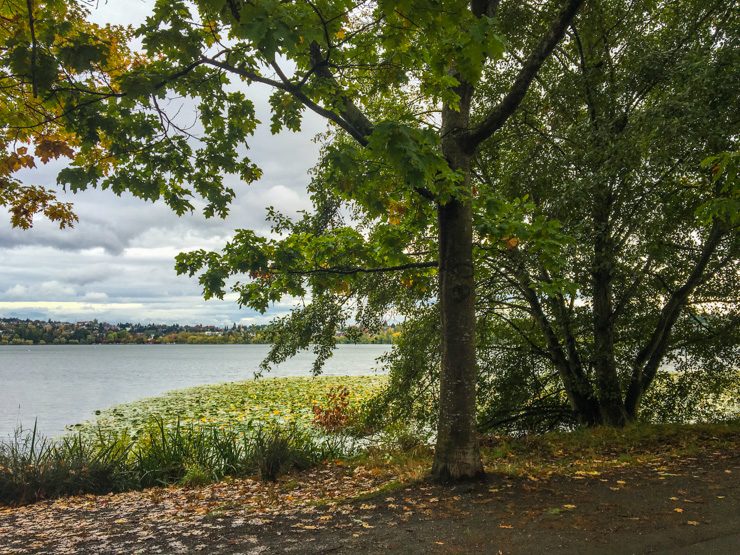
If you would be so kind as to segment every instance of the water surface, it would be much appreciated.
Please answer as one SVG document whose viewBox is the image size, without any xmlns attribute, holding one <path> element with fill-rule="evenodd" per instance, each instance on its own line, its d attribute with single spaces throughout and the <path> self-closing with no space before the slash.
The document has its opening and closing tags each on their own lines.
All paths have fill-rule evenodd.
<svg viewBox="0 0 740 555">
<path fill-rule="evenodd" d="M 0 346 L 0 437 L 7 437 L 19 424 L 29 428 L 38 418 L 38 428 L 44 435 L 53 436 L 64 432 L 66 426 L 91 418 L 95 412 L 117 404 L 162 394 L 167 391 L 198 385 L 250 379 L 269 349 L 266 345 L 60 345 L 56 346 Z M 372 373 L 379 365 L 375 359 L 390 350 L 388 345 L 338 345 L 334 355 L 325 365 L 324 375 L 359 375 Z M 309 352 L 303 352 L 264 376 L 309 376 L 314 356 Z"/>
</svg>

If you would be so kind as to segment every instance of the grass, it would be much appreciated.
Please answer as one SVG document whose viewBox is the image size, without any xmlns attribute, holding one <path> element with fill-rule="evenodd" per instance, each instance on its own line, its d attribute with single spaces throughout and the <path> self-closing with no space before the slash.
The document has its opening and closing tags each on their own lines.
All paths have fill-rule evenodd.
<svg viewBox="0 0 740 555">
<path fill-rule="evenodd" d="M 482 438 L 482 457 L 487 473 L 535 479 L 544 479 L 552 475 L 593 476 L 613 468 L 647 465 L 676 458 L 693 456 L 712 445 L 713 450 L 729 452 L 740 448 L 740 419 L 723 423 L 701 424 L 639 424 L 620 429 L 604 427 L 580 429 L 572 432 L 555 432 L 525 437 L 489 436 Z M 420 440 L 414 448 L 401 448 L 392 442 L 382 443 L 370 448 L 355 459 L 354 464 L 360 464 L 368 468 L 383 469 L 405 484 L 426 478 L 433 459 L 433 448 Z"/>
<path fill-rule="evenodd" d="M 280 474 L 295 469 L 304 469 L 328 460 L 350 457 L 355 452 L 352 442 L 325 438 L 294 426 L 284 427 L 272 425 L 248 430 L 208 428 L 191 424 L 168 426 L 161 420 L 153 420 L 135 440 L 125 434 L 101 432 L 95 439 L 81 434 L 52 441 L 40 437 L 35 428 L 27 433 L 18 432 L 13 441 L 0 444 L 0 503 L 20 504 L 72 494 L 117 492 L 161 485 L 178 484 L 198 486 L 230 476 L 246 476 L 257 475 L 266 480 L 275 480 Z"/>
<path fill-rule="evenodd" d="M 234 477 L 259 475 L 266 480 L 274 480 L 283 473 L 308 468 L 328 460 L 344 459 L 352 467 L 388 477 L 377 492 L 392 491 L 425 478 L 433 458 L 433 451 L 423 436 L 414 441 L 407 430 L 389 430 L 377 442 L 360 452 L 342 436 L 328 437 L 310 433 L 299 427 L 266 426 L 250 430 L 198 426 L 191 423 L 168 426 L 160 419 L 143 428 L 137 440 L 125 435 L 100 433 L 95 440 L 78 434 L 53 443 L 40 437 L 35 429 L 16 436 L 16 441 L 0 445 L 0 503 L 17 504 L 76 493 L 106 493 L 166 484 L 181 484 L 195 487 L 230 476 Z M 525 438 L 484 437 L 482 452 L 487 473 L 541 480 L 553 475 L 596 476 L 612 468 L 661 464 L 671 459 L 691 456 L 708 449 L 730 451 L 740 448 L 740 420 L 721 424 L 666 425 L 638 425 L 620 429 L 603 428 L 585 429 L 569 433 L 553 433 Z M 282 486 L 288 488 L 296 484 L 290 478 Z"/>
<path fill-rule="evenodd" d="M 490 438 L 484 443 L 483 454 L 485 467 L 488 472 L 531 477 L 541 477 L 557 474 L 571 475 L 580 473 L 584 475 L 597 473 L 610 468 L 649 464 L 657 461 L 694 455 L 710 443 L 718 450 L 729 450 L 736 449 L 740 440 L 740 419 L 723 423 L 691 424 L 637 424 L 620 429 L 604 427 L 578 429 L 572 432 L 556 432 L 513 440 L 505 437 Z"/>
</svg>

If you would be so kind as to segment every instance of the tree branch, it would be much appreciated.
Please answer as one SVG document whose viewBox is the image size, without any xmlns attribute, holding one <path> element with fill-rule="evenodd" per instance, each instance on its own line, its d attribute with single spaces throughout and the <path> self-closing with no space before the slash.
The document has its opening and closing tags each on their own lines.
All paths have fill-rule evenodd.
<svg viewBox="0 0 740 555">
<path fill-rule="evenodd" d="M 32 85 L 32 93 L 34 98 L 37 98 L 38 94 L 38 87 L 36 77 L 37 53 L 37 44 L 33 13 L 33 0 L 27 0 L 27 4 L 29 28 L 31 36 L 31 68 L 30 66 Z"/>
<path fill-rule="evenodd" d="M 487 139 L 496 131 L 501 128 L 522 102 L 531 83 L 537 74 L 540 68 L 563 36 L 583 1 L 584 0 L 567 0 L 565 4 L 552 23 L 549 30 L 542 38 L 525 62 L 509 91 L 500 103 L 491 111 L 477 128 L 461 137 L 464 148 L 468 153 L 473 153 L 479 144 Z"/>
<path fill-rule="evenodd" d="M 410 263 L 394 266 L 371 268 L 355 267 L 338 267 L 310 269 L 292 270 L 286 270 L 279 268 L 270 268 L 271 271 L 283 272 L 287 274 L 296 275 L 328 274 L 351 275 L 361 273 L 367 274 L 400 271 L 411 269 L 432 268 L 438 267 L 438 261 L 430 261 L 428 262 L 418 262 Z"/>
<path fill-rule="evenodd" d="M 689 297 L 696 287 L 702 282 L 703 276 L 710 261 L 726 232 L 726 228 L 719 220 L 715 220 L 695 266 L 683 285 L 673 292 L 664 306 L 657 324 L 648 341 L 635 358 L 630 382 L 625 401 L 626 407 L 629 415 L 634 418 L 637 412 L 641 398 L 654 379 L 658 369 L 667 349 L 673 327 L 678 319 Z"/>
</svg>

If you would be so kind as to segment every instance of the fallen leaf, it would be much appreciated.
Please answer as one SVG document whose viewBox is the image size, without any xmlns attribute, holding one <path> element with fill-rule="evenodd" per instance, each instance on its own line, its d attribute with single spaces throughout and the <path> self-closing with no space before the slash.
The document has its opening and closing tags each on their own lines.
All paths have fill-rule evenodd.
<svg viewBox="0 0 740 555">
<path fill-rule="evenodd" d="M 693 526 L 698 526 L 699 524 L 699 522 L 690 520 L 686 522 L 688 523 L 686 524 Z"/>
<path fill-rule="evenodd" d="M 684 512 L 682 508 L 677 507 L 673 509 L 674 511 L 674 512 L 678 513 L 682 513 Z"/>
</svg>

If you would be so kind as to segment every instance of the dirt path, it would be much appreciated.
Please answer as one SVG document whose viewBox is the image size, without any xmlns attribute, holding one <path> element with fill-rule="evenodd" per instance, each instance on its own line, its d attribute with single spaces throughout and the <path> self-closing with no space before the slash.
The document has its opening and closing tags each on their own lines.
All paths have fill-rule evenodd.
<svg viewBox="0 0 740 555">
<path fill-rule="evenodd" d="M 251 480 L 237 480 L 196 489 L 173 488 L 98 497 L 88 496 L 46 502 L 15 509 L 0 509 L 0 553 L 252 553 L 364 553 L 619 554 L 642 553 L 731 555 L 740 551 L 740 452 L 712 451 L 711 447 L 701 453 L 644 465 L 632 465 L 600 472 L 576 471 L 569 475 L 556 474 L 543 478 L 516 478 L 493 474 L 486 483 L 448 488 L 422 483 L 349 502 L 340 501 L 350 492 L 369 491 L 383 484 L 383 477 L 338 467 L 314 471 L 280 484 L 267 486 Z M 318 497 L 329 501 L 316 506 Z"/>
</svg>

